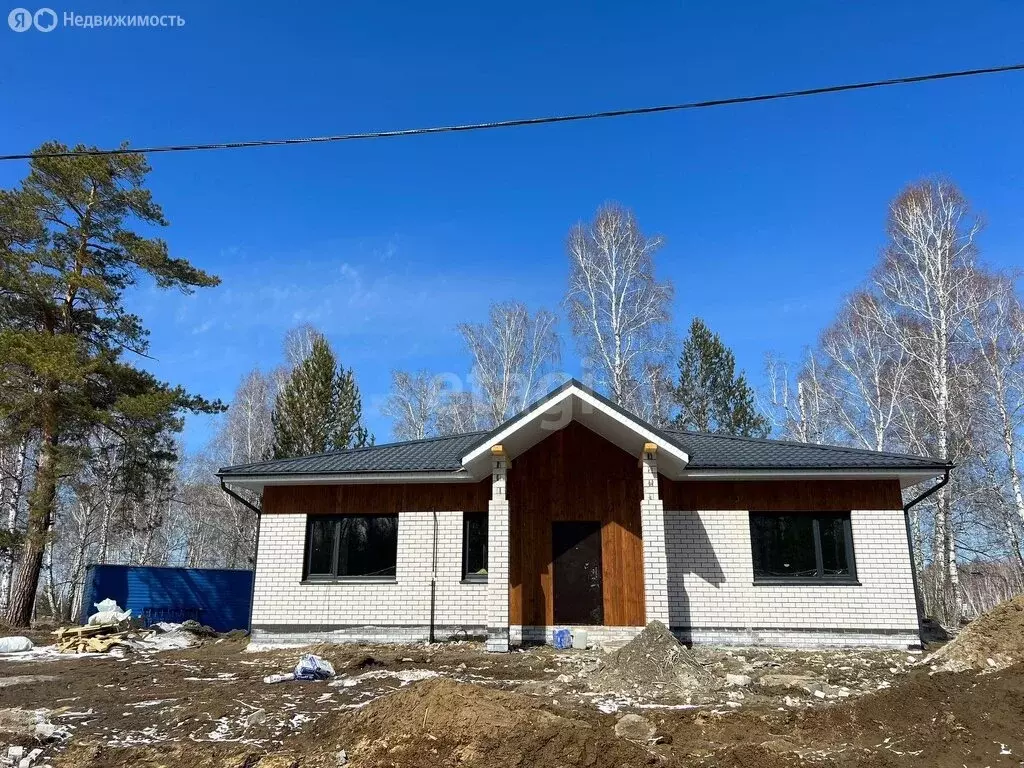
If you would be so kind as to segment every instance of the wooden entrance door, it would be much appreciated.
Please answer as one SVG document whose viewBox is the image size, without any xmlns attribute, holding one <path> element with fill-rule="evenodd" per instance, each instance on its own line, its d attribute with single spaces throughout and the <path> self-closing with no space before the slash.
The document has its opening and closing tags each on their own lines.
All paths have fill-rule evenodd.
<svg viewBox="0 0 1024 768">
<path fill-rule="evenodd" d="M 575 522 L 552 522 L 553 598 L 553 616 L 555 625 L 603 625 L 603 603 L 601 523 L 595 521 Z"/>
</svg>

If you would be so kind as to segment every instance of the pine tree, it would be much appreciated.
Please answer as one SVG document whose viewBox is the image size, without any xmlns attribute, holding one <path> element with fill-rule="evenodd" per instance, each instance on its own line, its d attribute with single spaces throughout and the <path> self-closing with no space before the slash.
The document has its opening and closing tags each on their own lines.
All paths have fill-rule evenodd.
<svg viewBox="0 0 1024 768">
<path fill-rule="evenodd" d="M 340 366 L 334 353 L 326 339 L 318 335 L 313 341 L 310 353 L 292 371 L 276 399 L 272 419 L 274 431 L 274 458 L 286 458 L 315 454 L 343 448 L 360 447 L 372 443 L 372 438 L 362 423 L 361 397 L 352 370 Z"/>
<path fill-rule="evenodd" d="M 25 627 L 32 615 L 45 546 L 61 481 L 89 455 L 88 435 L 97 427 L 119 430 L 138 467 L 151 467 L 169 454 L 164 431 L 181 430 L 180 412 L 219 412 L 223 407 L 163 383 L 123 359 L 124 353 L 146 354 L 148 333 L 139 317 L 125 310 L 123 294 L 143 277 L 150 277 L 157 287 L 183 290 L 218 285 L 219 279 L 168 253 L 167 243 L 132 230 L 133 223 L 148 228 L 168 224 L 144 183 L 149 168 L 142 154 L 45 157 L 69 149 L 55 142 L 42 145 L 30 163 L 30 174 L 16 189 L 0 190 L 0 418 L 18 435 L 33 435 L 40 442 L 18 572 L 7 611 L 7 622 Z"/>
<path fill-rule="evenodd" d="M 745 436 L 764 437 L 768 432 L 768 420 L 756 410 L 753 392 L 742 373 L 736 375 L 734 354 L 700 318 L 694 318 L 679 361 L 679 379 L 671 394 L 680 411 L 674 420 L 674 425 L 680 428 Z"/>
</svg>

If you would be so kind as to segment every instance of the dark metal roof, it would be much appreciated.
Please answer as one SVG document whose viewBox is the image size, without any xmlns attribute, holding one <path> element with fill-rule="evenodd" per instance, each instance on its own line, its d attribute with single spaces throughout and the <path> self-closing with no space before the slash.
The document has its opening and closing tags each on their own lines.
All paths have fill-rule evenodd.
<svg viewBox="0 0 1024 768">
<path fill-rule="evenodd" d="M 686 452 L 690 459 L 686 470 L 934 470 L 941 471 L 952 466 L 947 462 L 932 458 L 834 446 L 686 431 L 668 428 L 656 429 L 573 378 L 493 430 L 343 450 L 302 458 L 274 460 L 222 468 L 217 474 L 222 477 L 256 477 L 274 475 L 301 475 L 379 473 L 441 472 L 462 470 L 461 458 L 524 415 L 543 405 L 569 387 L 578 387 L 640 425 L 660 435 Z"/>
<path fill-rule="evenodd" d="M 274 460 L 222 468 L 217 474 L 223 477 L 257 476 L 289 474 L 345 474 L 352 473 L 449 471 L 461 469 L 461 458 L 488 433 L 473 432 L 458 435 L 378 445 L 337 451 L 307 457 Z"/>
<path fill-rule="evenodd" d="M 661 428 L 660 433 L 683 449 L 690 457 L 687 470 L 716 469 L 838 470 L 842 469 L 895 470 L 943 470 L 951 465 L 946 462 L 928 457 L 791 441 L 773 440 Z"/>
</svg>

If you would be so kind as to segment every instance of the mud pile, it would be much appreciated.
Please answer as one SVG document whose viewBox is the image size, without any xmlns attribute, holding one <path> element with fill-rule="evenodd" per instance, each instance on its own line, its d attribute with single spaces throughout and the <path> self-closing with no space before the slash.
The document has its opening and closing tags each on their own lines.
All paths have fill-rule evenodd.
<svg viewBox="0 0 1024 768">
<path fill-rule="evenodd" d="M 615 736 L 614 719 L 592 713 L 574 713 L 549 707 L 534 697 L 439 678 L 419 683 L 372 702 L 350 716 L 321 723 L 317 736 L 344 749 L 354 765 L 397 765 L 410 768 L 437 768 L 444 765 L 475 766 L 604 766 L 641 765 L 653 756 L 648 750 Z"/>
<path fill-rule="evenodd" d="M 1002 669 L 1019 662 L 1024 662 L 1024 594 L 1001 603 L 966 626 L 955 639 L 924 660 L 945 671 L 964 671 L 970 669 Z"/>
<path fill-rule="evenodd" d="M 634 639 L 604 660 L 602 666 L 588 677 L 588 685 L 593 691 L 632 693 L 643 696 L 669 693 L 688 696 L 700 692 L 709 692 L 719 687 L 720 681 L 702 666 L 661 622 L 653 621 Z"/>
</svg>

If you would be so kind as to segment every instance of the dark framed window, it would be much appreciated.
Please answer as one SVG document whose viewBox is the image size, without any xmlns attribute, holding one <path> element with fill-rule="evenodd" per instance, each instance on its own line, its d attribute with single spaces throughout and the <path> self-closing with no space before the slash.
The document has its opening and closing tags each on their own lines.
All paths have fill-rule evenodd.
<svg viewBox="0 0 1024 768">
<path fill-rule="evenodd" d="M 750 526 L 754 582 L 759 583 L 857 583 L 850 513 L 778 513 L 750 512 Z"/>
<path fill-rule="evenodd" d="M 463 512 L 463 551 L 462 578 L 466 581 L 487 581 L 488 529 L 488 512 Z"/>
<path fill-rule="evenodd" d="M 396 576 L 398 530 L 398 514 L 374 515 L 308 516 L 306 544 L 305 579 L 310 580 L 361 578 L 394 580 Z"/>
</svg>

